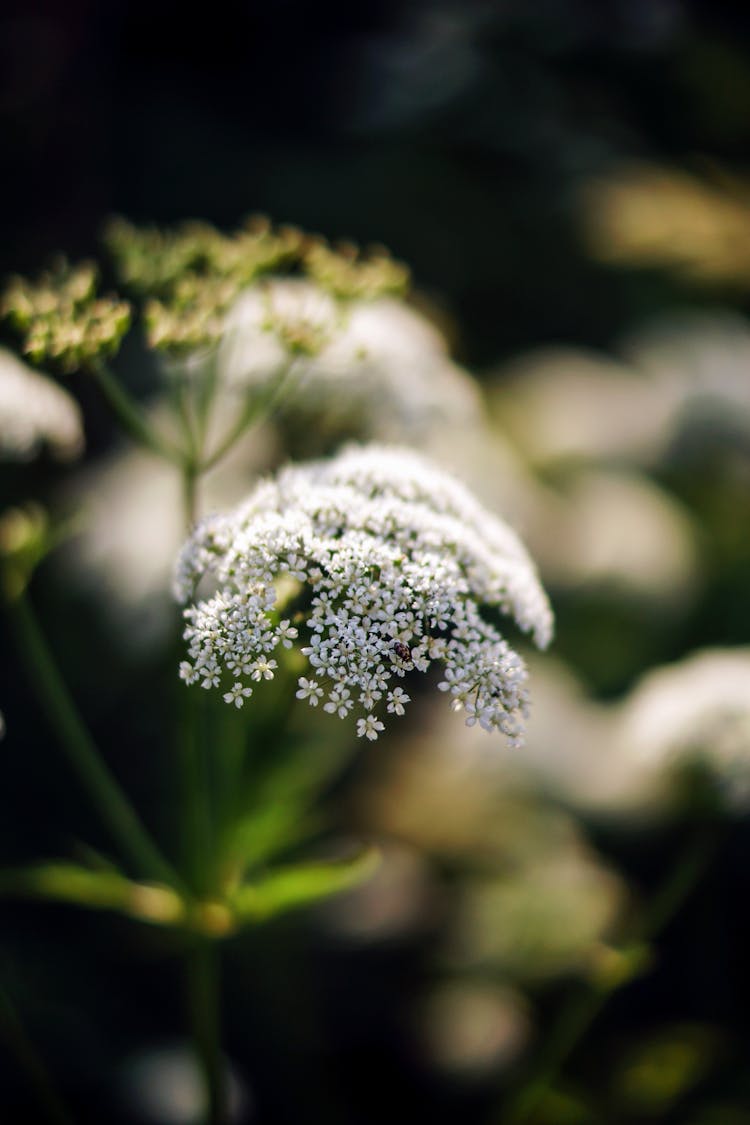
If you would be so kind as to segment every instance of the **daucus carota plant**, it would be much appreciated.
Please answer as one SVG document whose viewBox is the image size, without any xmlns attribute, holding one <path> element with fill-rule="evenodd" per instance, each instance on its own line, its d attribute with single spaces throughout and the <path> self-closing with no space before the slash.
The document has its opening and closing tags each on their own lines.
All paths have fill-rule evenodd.
<svg viewBox="0 0 750 1125">
<path fill-rule="evenodd" d="M 465 486 L 416 453 L 387 445 L 349 447 L 331 460 L 292 465 L 257 485 L 239 509 L 197 521 L 200 482 L 246 437 L 253 424 L 285 409 L 301 430 L 318 428 L 326 450 L 343 438 L 408 440 L 435 419 L 472 427 L 481 414 L 480 396 L 469 378 L 451 363 L 440 332 L 402 300 L 409 272 L 380 248 L 363 255 L 348 246 L 335 251 L 301 232 L 254 221 L 228 237 L 200 223 L 174 231 L 138 230 L 118 221 L 107 235 L 117 277 L 131 299 L 99 294 L 96 267 L 60 265 L 34 283 L 15 278 L 0 299 L 0 312 L 21 334 L 24 354 L 63 373 L 90 372 L 128 434 L 178 475 L 182 487 L 184 523 L 192 529 L 179 557 L 175 581 L 188 650 L 179 672 L 188 685 L 218 693 L 217 707 L 205 693 L 180 689 L 181 712 L 175 724 L 182 848 L 163 847 L 133 808 L 78 711 L 26 593 L 35 567 L 58 540 L 34 512 L 13 515 L 0 538 L 0 585 L 34 684 L 61 743 L 120 851 L 122 864 L 53 862 L 7 873 L 0 890 L 72 902 L 182 931 L 191 1023 L 212 1125 L 227 1121 L 220 1047 L 217 940 L 353 885 L 370 873 L 377 858 L 372 849 L 308 860 L 299 851 L 318 829 L 311 808 L 337 761 L 327 745 L 316 757 L 307 738 L 286 730 L 288 706 L 317 708 L 352 724 L 345 748 L 376 739 L 409 708 L 413 679 L 438 667 L 434 682 L 468 723 L 520 743 L 527 704 L 527 667 L 502 633 L 503 614 L 542 647 L 551 639 L 552 615 L 532 562 L 513 530 L 478 504 Z M 165 394 L 161 411 L 149 411 L 132 398 L 112 365 L 130 328 L 140 334 L 140 347 L 156 351 Z M 14 456 L 31 454 L 42 441 L 72 453 L 81 433 L 68 416 L 68 430 L 47 424 L 64 393 L 28 373 L 47 413 L 25 433 L 0 436 Z M 19 372 L 14 359 L 4 396 L 15 410 Z M 267 690 L 265 712 L 258 698 L 281 673 L 289 692 Z M 305 777 L 294 778 L 298 760 L 305 764 Z"/>
</svg>

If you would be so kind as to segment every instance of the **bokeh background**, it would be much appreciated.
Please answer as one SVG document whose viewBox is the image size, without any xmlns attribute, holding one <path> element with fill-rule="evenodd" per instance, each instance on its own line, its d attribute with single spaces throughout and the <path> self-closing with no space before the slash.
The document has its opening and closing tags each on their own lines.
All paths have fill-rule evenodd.
<svg viewBox="0 0 750 1125">
<path fill-rule="evenodd" d="M 1 20 L 2 272 L 36 272 L 56 250 L 75 258 L 96 254 L 103 222 L 114 213 L 164 225 L 195 216 L 229 229 L 257 210 L 331 237 L 383 243 L 412 267 L 417 301 L 447 336 L 453 356 L 482 382 L 498 454 L 472 483 L 525 534 L 552 595 L 560 624 L 550 660 L 540 661 L 526 772 L 507 760 L 487 766 L 487 753 L 425 705 L 400 739 L 367 751 L 325 790 L 329 822 L 339 833 L 381 840 L 387 862 L 370 887 L 321 911 L 290 918 L 228 944 L 225 976 L 226 1048 L 240 1090 L 237 1120 L 368 1125 L 426 1120 L 501 1123 L 512 1093 L 534 1063 L 571 991 L 600 972 L 694 835 L 718 826 L 716 853 L 691 895 L 654 939 L 641 972 L 611 998 L 530 1121 L 726 1125 L 750 1121 L 747 790 L 750 615 L 750 259 L 750 17 L 745 6 L 672 0 L 312 4 L 290 1 L 207 5 L 72 2 L 4 5 Z M 168 935 L 70 908 L 2 902 L 0 973 L 15 1010 L 3 1019 L 6 1040 L 19 1018 L 81 1123 L 195 1120 L 179 976 Z M 67 676 L 117 772 L 164 839 L 171 785 L 163 702 L 179 689 L 158 644 L 137 644 L 153 609 L 105 611 L 117 592 L 45 566 L 34 591 L 54 643 L 65 653 Z M 1 851 L 5 865 L 106 843 L 58 755 L 4 633 Z M 653 669 L 728 647 L 738 659 L 678 685 L 667 720 L 640 719 L 634 693 Z M 2 502 L 75 495 L 80 468 L 61 471 L 45 460 L 2 469 Z M 628 748 L 670 742 L 716 748 L 710 762 L 671 779 L 631 766 Z M 86 471 L 95 472 L 118 447 L 106 409 L 85 379 L 71 381 L 87 421 Z M 38 1111 L 12 1052 L 0 1057 L 0 1117 L 9 1122 L 33 1120 Z M 135 393 L 148 397 L 153 372 L 127 352 L 122 365 Z M 444 458 L 461 469 L 461 432 Z M 716 729 L 709 724 L 715 698 L 727 699 Z M 686 713 L 689 735 L 673 734 Z"/>
</svg>

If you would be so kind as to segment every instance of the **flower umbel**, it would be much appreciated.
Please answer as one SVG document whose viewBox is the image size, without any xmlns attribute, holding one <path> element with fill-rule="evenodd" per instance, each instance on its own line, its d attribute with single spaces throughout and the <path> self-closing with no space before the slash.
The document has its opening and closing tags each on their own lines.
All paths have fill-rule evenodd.
<svg viewBox="0 0 750 1125">
<path fill-rule="evenodd" d="M 86 261 L 73 267 L 62 259 L 51 272 L 43 274 L 35 283 L 20 277 L 12 278 L 0 297 L 0 317 L 7 318 L 24 336 L 23 352 L 36 364 L 45 360 L 55 363 L 66 374 L 89 366 L 117 352 L 131 322 L 131 310 L 128 304 L 112 296 L 96 297 L 98 271 L 96 266 Z"/>
<path fill-rule="evenodd" d="M 373 741 L 384 728 L 383 717 L 403 715 L 411 699 L 396 682 L 413 669 L 426 673 L 436 659 L 446 669 L 439 688 L 452 696 L 453 706 L 489 731 L 500 730 L 513 742 L 520 741 L 527 704 L 525 664 L 479 607 L 506 612 L 543 647 L 551 639 L 551 611 L 527 552 L 511 529 L 480 506 L 463 485 L 421 457 L 402 448 L 351 447 L 332 460 L 291 466 L 258 486 L 246 502 L 232 512 L 203 520 L 183 548 L 178 563 L 175 589 L 184 609 L 189 660 L 180 665 L 181 678 L 209 689 L 227 680 L 226 701 L 235 704 L 241 684 L 273 678 L 277 665 L 271 654 L 289 641 L 293 633 L 277 593 L 279 579 L 295 579 L 306 608 L 302 653 L 307 656 L 314 678 L 300 677 L 298 697 L 332 714 L 356 720 L 357 734 Z"/>
</svg>

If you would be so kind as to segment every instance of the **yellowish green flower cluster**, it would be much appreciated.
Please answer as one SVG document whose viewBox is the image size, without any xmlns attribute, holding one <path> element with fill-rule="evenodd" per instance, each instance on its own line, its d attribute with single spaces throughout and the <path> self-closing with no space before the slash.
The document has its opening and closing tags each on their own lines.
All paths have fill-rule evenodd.
<svg viewBox="0 0 750 1125">
<path fill-rule="evenodd" d="M 190 278 L 233 281 L 238 285 L 246 285 L 261 273 L 269 272 L 298 259 L 306 236 L 293 226 L 282 226 L 275 230 L 264 216 L 251 216 L 241 229 L 226 235 L 207 223 L 191 221 L 172 229 L 151 227 L 139 228 L 121 218 L 112 220 L 105 231 L 105 243 L 115 262 L 117 273 L 124 285 L 139 295 L 169 299 L 183 281 Z"/>
<path fill-rule="evenodd" d="M 239 229 L 226 235 L 207 223 L 187 222 L 173 229 L 139 228 L 119 217 L 110 222 L 103 236 L 121 283 L 141 304 L 148 346 L 180 355 L 216 344 L 224 332 L 227 314 L 242 291 L 263 277 L 305 276 L 325 297 L 344 302 L 373 299 L 407 290 L 409 271 L 380 246 L 362 254 L 355 245 L 343 244 L 337 249 L 291 226 L 273 227 L 265 217 L 253 216 Z M 97 269 L 91 262 L 72 267 L 63 263 L 34 283 L 18 278 L 12 279 L 3 296 L 0 311 L 25 334 L 24 351 L 35 362 L 50 360 L 67 372 L 90 366 L 93 361 L 115 353 L 131 322 L 131 305 L 114 298 L 96 297 Z M 290 351 L 315 354 L 319 343 L 306 337 L 289 341 Z"/>
<path fill-rule="evenodd" d="M 34 363 L 50 360 L 67 373 L 87 367 L 98 358 L 116 353 L 131 321 L 130 305 L 114 297 L 96 297 L 97 271 L 95 264 L 85 262 L 73 267 L 63 260 L 33 283 L 19 276 L 11 279 L 0 301 L 0 314 L 10 320 L 24 335 L 23 351 Z"/>
<path fill-rule="evenodd" d="M 188 222 L 172 230 L 136 227 L 122 219 L 112 220 L 104 235 L 122 283 L 146 300 L 144 316 L 149 346 L 179 352 L 190 351 L 216 342 L 221 336 L 225 315 L 241 290 L 258 276 L 294 262 L 301 252 L 304 235 L 293 227 L 273 228 L 266 218 L 253 217 L 238 231 L 227 236 L 206 223 Z"/>
<path fill-rule="evenodd" d="M 367 300 L 390 294 L 403 294 L 409 286 L 409 271 L 407 266 L 393 259 L 384 247 L 376 246 L 366 256 L 355 245 L 347 243 L 341 244 L 334 250 L 324 242 L 316 240 L 311 243 L 305 252 L 304 265 L 306 273 L 324 289 L 340 299 L 354 299 Z"/>
</svg>

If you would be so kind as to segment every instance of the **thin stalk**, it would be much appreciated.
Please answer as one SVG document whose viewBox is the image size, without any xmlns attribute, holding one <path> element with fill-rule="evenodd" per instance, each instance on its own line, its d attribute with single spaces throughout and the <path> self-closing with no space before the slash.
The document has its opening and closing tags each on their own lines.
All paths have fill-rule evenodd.
<svg viewBox="0 0 750 1125">
<path fill-rule="evenodd" d="M 202 742 L 203 724 L 203 701 L 197 688 L 183 687 L 184 699 L 183 719 L 179 743 L 180 760 L 179 771 L 182 782 L 182 822 L 184 863 L 192 889 L 199 897 L 212 893 L 213 864 L 212 860 L 214 840 L 206 765 Z"/>
<path fill-rule="evenodd" d="M 492 1120 L 502 1125 L 524 1125 L 558 1076 L 564 1064 L 612 995 L 631 978 L 614 976 L 609 981 L 593 980 L 582 982 L 573 992 L 537 1061 L 534 1070 L 506 1110 Z M 675 915 L 699 881 L 715 852 L 717 841 L 716 825 L 705 826 L 695 835 L 675 866 L 656 893 L 633 933 L 624 943 L 624 953 L 629 949 L 637 950 L 656 935 Z"/>
<path fill-rule="evenodd" d="M 106 365 L 99 363 L 93 369 L 101 389 L 115 415 L 125 430 L 134 440 L 162 458 L 174 463 L 179 463 L 181 457 L 180 452 L 164 440 L 149 423 L 138 405 L 131 397 L 123 385 Z"/>
<path fill-rule="evenodd" d="M 568 1000 L 555 1027 L 537 1061 L 533 1075 L 526 1082 L 509 1107 L 497 1120 L 503 1125 L 519 1125 L 527 1120 L 556 1078 L 563 1064 L 592 1023 L 613 990 L 582 982 Z"/>
<path fill-rule="evenodd" d="M 182 467 L 182 490 L 184 519 L 186 532 L 190 533 L 196 521 L 198 509 L 198 489 L 199 471 L 194 462 L 185 462 Z"/>
<path fill-rule="evenodd" d="M 96 745 L 82 720 L 38 624 L 35 614 L 26 595 L 21 593 L 9 606 L 21 652 L 26 662 L 31 679 L 63 748 L 113 838 L 141 875 L 174 885 L 177 877 L 159 850 L 101 757 Z"/>
<path fill-rule="evenodd" d="M 257 419 L 262 416 L 268 416 L 282 396 L 282 392 L 286 391 L 290 376 L 294 368 L 293 359 L 281 369 L 265 393 L 249 397 L 234 426 L 230 428 L 213 452 L 204 458 L 200 466 L 201 472 L 207 472 L 218 464 Z"/>
<path fill-rule="evenodd" d="M 73 1121 L 52 1083 L 44 1063 L 26 1032 L 11 1000 L 4 988 L 0 988 L 0 1036 L 3 1040 L 32 1085 L 40 1107 L 51 1125 L 73 1125 Z"/>
<path fill-rule="evenodd" d="M 225 1074 L 220 1045 L 220 974 L 219 949 L 215 942 L 202 939 L 189 948 L 186 954 L 186 974 L 187 996 L 194 1047 L 203 1076 L 206 1095 L 205 1125 L 226 1125 L 228 1119 Z"/>
<path fill-rule="evenodd" d="M 205 447 L 211 412 L 215 402 L 218 379 L 217 349 L 215 346 L 207 355 L 202 377 L 199 381 L 196 390 L 196 407 L 195 412 L 198 436 L 201 450 Z"/>
<path fill-rule="evenodd" d="M 203 701 L 193 689 L 186 689 L 181 742 L 181 775 L 183 786 L 183 839 L 186 866 L 193 892 L 197 898 L 212 897 L 215 892 L 216 864 L 214 859 L 216 846 L 211 813 L 211 797 L 204 743 Z M 225 1125 L 227 1119 L 224 1074 L 220 1043 L 220 953 L 218 945 L 209 938 L 199 938 L 186 950 L 185 961 L 186 982 L 191 1032 L 196 1059 L 202 1073 L 206 1097 L 206 1125 Z"/>
</svg>

